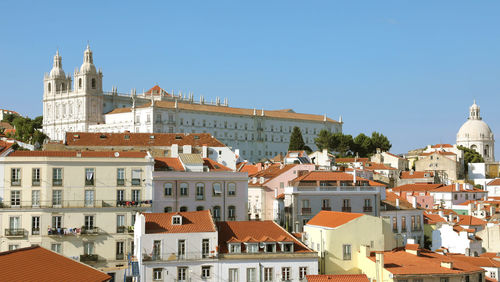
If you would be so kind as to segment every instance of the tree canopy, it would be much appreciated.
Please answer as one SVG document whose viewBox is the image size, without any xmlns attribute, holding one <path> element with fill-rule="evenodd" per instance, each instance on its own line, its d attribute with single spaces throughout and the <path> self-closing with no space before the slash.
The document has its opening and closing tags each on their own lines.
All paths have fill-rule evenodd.
<svg viewBox="0 0 500 282">
<path fill-rule="evenodd" d="M 380 133 L 376 132 L 371 133 L 371 137 L 361 133 L 355 137 L 338 132 L 339 133 L 333 133 L 326 130 L 321 130 L 317 138 L 315 138 L 315 144 L 320 150 L 327 149 L 333 152 L 337 152 L 338 156 L 353 156 L 357 154 L 360 157 L 368 157 L 374 154 L 379 147 L 383 151 L 388 151 L 392 146 L 387 137 Z"/>
<path fill-rule="evenodd" d="M 468 164 L 471 163 L 483 163 L 484 161 L 483 157 L 476 151 L 474 149 L 470 149 L 466 147 L 462 146 L 458 146 L 456 147 L 464 152 L 464 166 L 466 176 L 468 173 Z"/>
<path fill-rule="evenodd" d="M 311 148 L 306 145 L 303 139 L 301 131 L 299 127 L 295 126 L 292 131 L 288 150 L 290 151 L 305 150 L 308 152 L 311 152 Z"/>
<path fill-rule="evenodd" d="M 7 136 L 26 143 L 35 145 L 36 144 L 41 145 L 47 137 L 41 130 L 43 125 L 43 117 L 41 116 L 37 117 L 34 119 L 29 118 L 11 114 L 6 114 L 3 121 L 7 122 L 15 128 L 15 134 Z"/>
</svg>

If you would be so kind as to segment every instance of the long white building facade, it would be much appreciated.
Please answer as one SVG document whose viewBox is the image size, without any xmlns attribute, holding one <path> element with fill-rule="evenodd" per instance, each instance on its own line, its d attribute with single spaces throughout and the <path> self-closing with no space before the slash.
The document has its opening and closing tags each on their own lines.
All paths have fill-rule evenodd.
<svg viewBox="0 0 500 282">
<path fill-rule="evenodd" d="M 293 127 L 297 126 L 301 129 L 305 143 L 315 151 L 314 139 L 323 128 L 333 132 L 341 132 L 343 123 L 340 117 L 338 122 L 324 115 L 302 114 L 289 109 L 279 110 L 249 109 L 229 107 L 227 98 L 222 101 L 217 97 L 214 101 L 206 101 L 202 95 L 196 102 L 193 94 L 169 93 L 157 85 L 146 92 L 138 94 L 133 89 L 130 94 L 119 94 L 115 87 L 109 92 L 103 91 L 102 81 L 103 73 L 94 66 L 92 50 L 87 45 L 82 66 L 74 72 L 73 77 L 64 73 L 62 66 L 62 58 L 57 52 L 54 57 L 53 68 L 44 78 L 43 113 L 43 131 L 52 140 L 64 140 L 65 132 L 115 132 L 170 133 L 174 132 L 187 133 L 209 133 L 235 149 L 240 149 L 240 155 L 243 159 L 256 160 L 266 157 L 271 157 L 287 151 L 290 137 Z"/>
</svg>

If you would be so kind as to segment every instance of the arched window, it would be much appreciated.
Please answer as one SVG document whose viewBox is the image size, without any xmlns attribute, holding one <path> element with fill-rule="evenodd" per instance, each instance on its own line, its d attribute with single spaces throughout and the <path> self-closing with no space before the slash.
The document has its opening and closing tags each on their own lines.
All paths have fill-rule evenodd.
<svg viewBox="0 0 500 282">
<path fill-rule="evenodd" d="M 173 186 L 172 183 L 165 183 L 164 186 L 164 196 L 172 196 L 172 190 Z"/>
<path fill-rule="evenodd" d="M 221 196 L 222 192 L 221 185 L 220 183 L 213 183 L 213 196 Z"/>
<path fill-rule="evenodd" d="M 235 206 L 229 206 L 228 209 L 228 219 L 231 220 L 235 220 L 236 216 L 236 210 Z"/>
<path fill-rule="evenodd" d="M 196 209 L 196 211 L 203 211 L 204 209 L 204 207 L 202 206 L 197 206 Z"/>
<path fill-rule="evenodd" d="M 187 210 L 188 210 L 186 206 L 182 206 L 181 208 L 180 206 L 180 212 L 187 212 Z"/>
<path fill-rule="evenodd" d="M 49 81 L 48 86 L 48 92 L 51 92 L 51 84 Z"/>
<path fill-rule="evenodd" d="M 485 145 L 484 154 L 484 156 L 488 157 L 489 155 L 489 145 Z"/>
<path fill-rule="evenodd" d="M 164 212 L 167 213 L 172 212 L 172 207 L 167 206 L 165 207 L 164 208 Z"/>
<path fill-rule="evenodd" d="M 229 183 L 228 186 L 228 196 L 235 196 L 236 194 L 236 184 L 234 183 Z"/>
<path fill-rule="evenodd" d="M 96 87 L 96 82 L 95 78 L 92 78 L 91 83 L 92 90 L 93 89 L 97 88 Z"/>
<path fill-rule="evenodd" d="M 214 206 L 213 209 L 213 217 L 215 221 L 219 221 L 220 219 L 220 206 Z"/>
<path fill-rule="evenodd" d="M 78 82 L 78 86 L 81 90 L 82 86 L 82 80 L 83 79 L 79 78 Z"/>
<path fill-rule="evenodd" d="M 196 186 L 196 200 L 203 200 L 204 198 L 204 194 L 205 188 L 203 183 L 197 183 Z"/>
</svg>

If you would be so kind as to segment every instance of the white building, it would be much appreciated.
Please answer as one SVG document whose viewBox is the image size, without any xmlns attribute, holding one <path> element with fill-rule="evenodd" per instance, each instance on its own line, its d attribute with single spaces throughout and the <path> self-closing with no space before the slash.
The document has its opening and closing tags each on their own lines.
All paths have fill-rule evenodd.
<svg viewBox="0 0 500 282">
<path fill-rule="evenodd" d="M 429 189 L 429 193 L 434 199 L 434 204 L 440 206 L 444 208 L 451 208 L 455 205 L 458 205 L 470 200 L 487 200 L 488 192 L 474 187 L 470 184 L 465 184 L 453 183 L 455 184 L 440 187 L 430 190 Z"/>
<path fill-rule="evenodd" d="M 500 178 L 498 178 L 491 181 L 486 184 L 485 189 L 488 193 L 488 197 L 500 197 Z"/>
<path fill-rule="evenodd" d="M 474 102 L 470 108 L 469 119 L 462 125 L 457 134 L 456 144 L 475 150 L 484 158 L 485 162 L 495 162 L 494 151 L 494 135 L 491 130 L 487 123 L 483 121 L 480 115 L 480 107 Z"/>
<path fill-rule="evenodd" d="M 111 92 L 104 92 L 102 88 L 102 72 L 97 70 L 93 63 L 93 53 L 87 45 L 82 66 L 73 74 L 74 82 L 71 76 L 66 76 L 62 68 L 62 57 L 57 53 L 54 58 L 54 63 L 50 74 L 46 74 L 44 80 L 44 103 L 43 110 L 44 122 L 43 131 L 53 140 L 63 140 L 65 132 L 122 132 L 126 131 L 147 133 L 168 132 L 194 133 L 207 132 L 234 148 L 239 148 L 242 158 L 254 161 L 266 156 L 270 157 L 287 151 L 290 136 L 294 126 L 300 127 L 306 144 L 315 150 L 314 139 L 323 128 L 333 132 L 342 132 L 342 122 L 333 120 L 324 115 L 302 114 L 289 109 L 283 110 L 260 110 L 229 107 L 227 99 L 222 103 L 218 97 L 215 102 L 207 102 L 203 96 L 196 102 L 192 94 L 187 95 L 168 93 L 157 86 L 144 93 L 137 95 L 134 90 L 131 95 L 118 94 L 117 89 L 113 88 Z"/>
<path fill-rule="evenodd" d="M 472 230 L 463 228 L 459 226 L 454 226 L 454 225 L 445 223 L 440 225 L 437 229 L 432 231 L 432 243 L 431 250 L 435 251 L 439 249 L 445 248 L 451 253 L 457 253 L 464 254 L 468 256 L 477 256 L 482 253 L 482 240 L 474 235 L 476 233 Z"/>
</svg>

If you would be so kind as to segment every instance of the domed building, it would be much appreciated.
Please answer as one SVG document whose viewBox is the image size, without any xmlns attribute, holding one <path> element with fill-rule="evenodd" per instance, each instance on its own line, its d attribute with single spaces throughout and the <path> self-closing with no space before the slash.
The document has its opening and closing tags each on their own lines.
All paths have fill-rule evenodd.
<svg viewBox="0 0 500 282">
<path fill-rule="evenodd" d="M 484 158 L 485 162 L 495 162 L 494 153 L 494 136 L 490 128 L 487 123 L 483 121 L 480 115 L 480 107 L 474 102 L 470 108 L 470 112 L 468 120 L 462 125 L 457 134 L 456 144 L 462 146 L 476 150 Z"/>
</svg>

